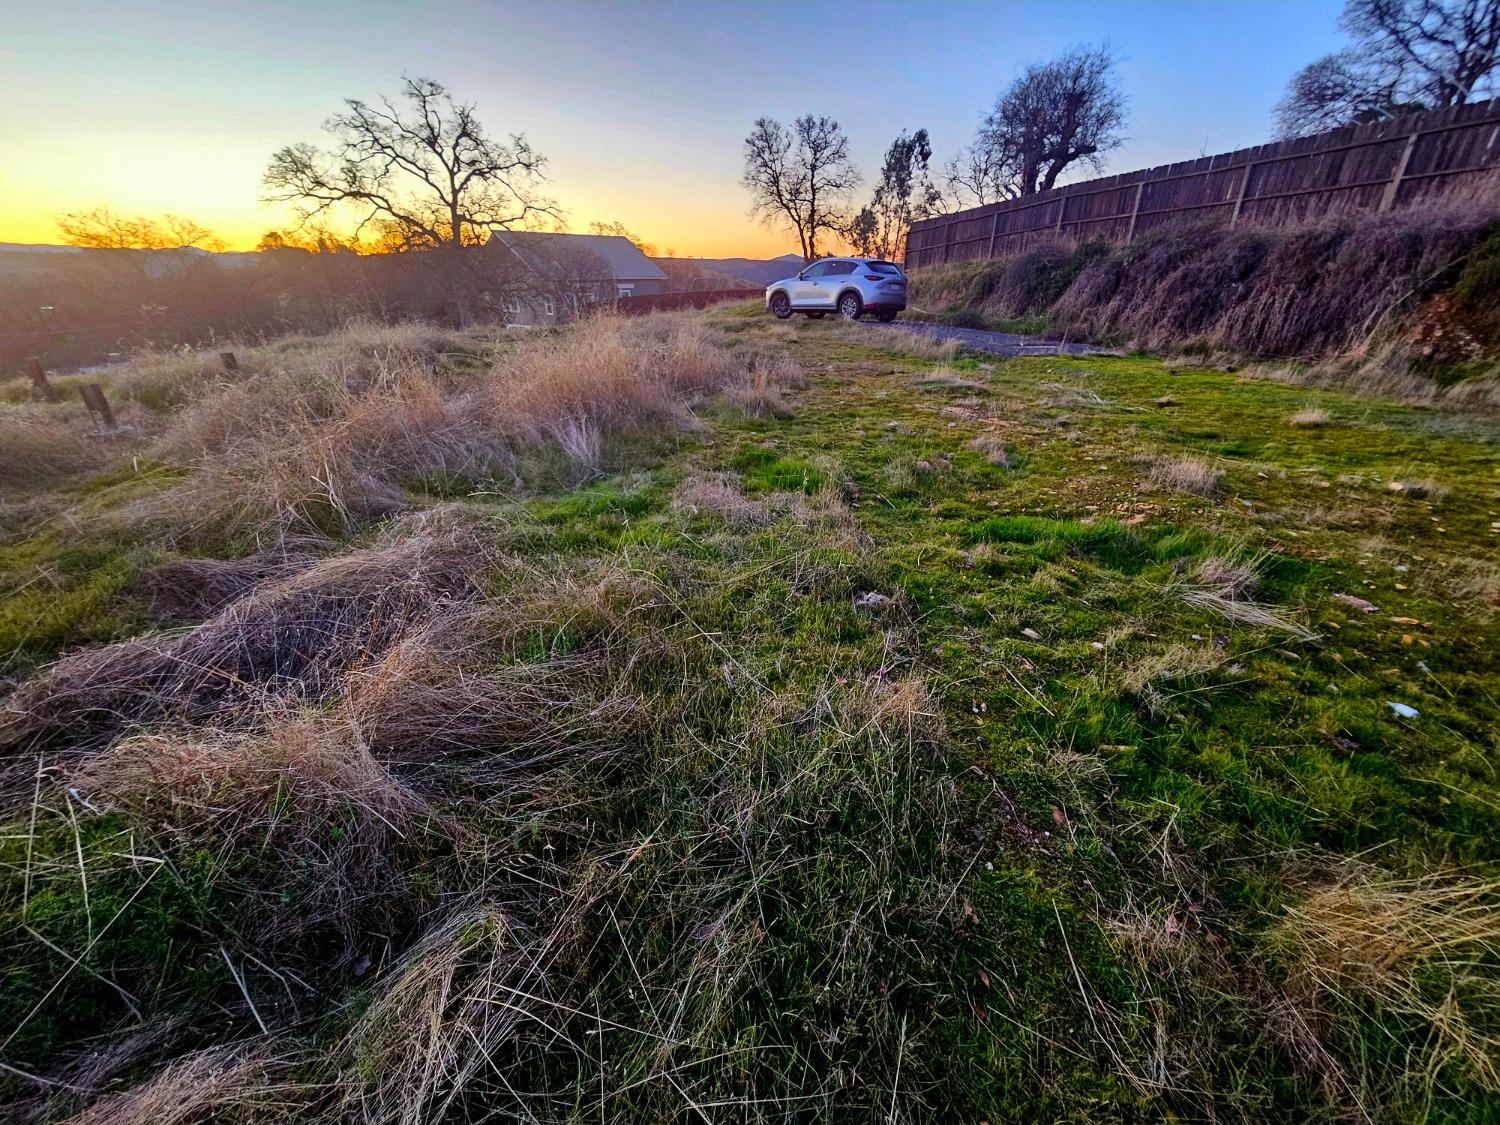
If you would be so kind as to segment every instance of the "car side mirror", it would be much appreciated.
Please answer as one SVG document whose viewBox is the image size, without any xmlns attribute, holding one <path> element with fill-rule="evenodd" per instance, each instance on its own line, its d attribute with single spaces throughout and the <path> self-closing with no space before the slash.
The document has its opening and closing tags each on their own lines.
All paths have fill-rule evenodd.
<svg viewBox="0 0 1500 1125">
<path fill-rule="evenodd" d="M 806 276 L 806 271 L 801 271 L 797 276 L 797 280 L 803 280 Z"/>
</svg>

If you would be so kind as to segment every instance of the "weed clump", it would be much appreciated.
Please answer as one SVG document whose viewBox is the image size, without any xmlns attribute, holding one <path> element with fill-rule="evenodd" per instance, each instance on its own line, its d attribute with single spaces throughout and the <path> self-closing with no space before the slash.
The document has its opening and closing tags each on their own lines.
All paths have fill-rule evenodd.
<svg viewBox="0 0 1500 1125">
<path fill-rule="evenodd" d="M 1204 497 L 1211 497 L 1217 494 L 1222 486 L 1224 473 L 1201 458 L 1160 456 L 1150 460 L 1148 467 L 1148 481 L 1159 489 Z"/>
</svg>

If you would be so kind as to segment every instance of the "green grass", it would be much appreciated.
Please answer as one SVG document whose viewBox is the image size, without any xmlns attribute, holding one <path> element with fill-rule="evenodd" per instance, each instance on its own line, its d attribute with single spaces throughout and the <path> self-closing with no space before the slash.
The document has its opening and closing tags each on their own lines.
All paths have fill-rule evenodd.
<svg viewBox="0 0 1500 1125">
<path fill-rule="evenodd" d="M 1327 1054 L 1312 1061 L 1276 1017 L 1295 957 L 1280 927 L 1311 884 L 1354 859 L 1392 875 L 1497 874 L 1500 587 L 1495 565 L 1500 443 L 1486 420 L 1115 357 L 953 361 L 979 389 L 922 384 L 933 363 L 878 353 L 805 322 L 786 345 L 812 377 L 784 422 L 713 411 L 701 436 L 641 438 L 582 488 L 537 473 L 535 490 L 501 498 L 430 480 L 427 494 L 473 506 L 505 556 L 489 593 L 512 622 L 465 651 L 464 685 L 489 675 L 560 676 L 563 693 L 524 717 L 536 730 L 575 709 L 591 715 L 558 756 L 531 761 L 521 737 L 483 754 L 524 764 L 495 778 L 461 757 L 419 774 L 436 819 L 393 849 L 400 880 L 371 894 L 384 927 L 353 949 L 245 935 L 291 909 L 361 819 L 357 803 L 338 808 L 289 870 L 281 826 L 234 845 L 153 805 L 104 811 L 71 804 L 10 823 L 0 858 L 6 987 L 0 1026 L 19 1025 L 58 979 L 64 981 L 10 1049 L 22 1069 L 43 1070 L 98 1030 L 119 1036 L 142 1019 L 187 1016 L 203 1044 L 257 1031 L 222 947 L 276 1030 L 290 1091 L 343 1081 L 369 1098 L 402 1053 L 399 1025 L 343 1073 L 337 1051 L 414 942 L 462 903 L 491 902 L 551 960 L 521 991 L 555 990 L 525 1029 L 500 1042 L 448 1015 L 504 1066 L 459 1097 L 464 1114 L 526 1110 L 559 1119 L 672 1120 L 707 1102 L 743 1119 L 976 1121 L 1346 1120 L 1357 1098 L 1382 1120 L 1484 1121 L 1500 1113 L 1496 1092 L 1460 1061 L 1419 1072 L 1431 1025 L 1353 993 L 1309 1017 Z M 120 592 L 143 559 L 126 544 L 77 546 L 33 533 L 0 544 L 0 636 L 36 657 L 142 628 Z M 724 473 L 763 514 L 742 524 L 672 503 L 680 481 Z M 1154 489 L 1147 457 L 1203 457 L 1226 478 L 1213 498 Z M 1252 620 L 1193 597 L 1214 559 L 1253 566 L 1259 581 L 1235 598 L 1272 617 Z M 462 975 L 509 930 L 479 921 L 461 933 Z M 992 466 L 969 442 L 987 432 L 1001 437 L 1013 467 Z M 89 503 L 124 502 L 138 483 L 94 482 Z M 51 600 L 14 588 L 19 575 L 56 572 Z M 1335 418 L 1317 429 L 1286 422 L 1314 404 Z M 1428 963 L 1417 983 L 1440 1000 L 1449 979 Z M 1446 488 L 1419 498 L 1388 485 L 1423 478 Z M 715 314 L 744 334 L 757 331 L 745 308 Z M 1492 949 L 1470 967 L 1480 979 L 1500 980 Z M 303 703 L 334 720 L 347 702 L 333 697 Z M 1497 1012 L 1480 999 L 1474 1026 L 1493 1029 Z M 81 956 L 78 969 L 27 930 Z M 261 970 L 243 954 L 274 947 Z M 347 966 L 372 950 L 368 977 Z M 1367 615 L 1335 594 L 1374 602 Z"/>
</svg>

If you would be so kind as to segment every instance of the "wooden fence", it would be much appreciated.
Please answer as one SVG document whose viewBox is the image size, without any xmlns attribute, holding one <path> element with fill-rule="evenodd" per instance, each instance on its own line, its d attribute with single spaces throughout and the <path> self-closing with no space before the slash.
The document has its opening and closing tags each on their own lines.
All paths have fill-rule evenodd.
<svg viewBox="0 0 1500 1125">
<path fill-rule="evenodd" d="M 1328 132 L 1069 185 L 1032 195 L 916 222 L 909 231 L 905 260 L 907 270 L 955 260 L 1013 255 L 1044 243 L 1102 240 L 1124 242 L 1161 225 L 1187 221 L 1278 226 L 1326 215 L 1365 210 L 1387 211 L 1433 195 L 1475 189 L 1500 166 L 1500 98 Z"/>
</svg>

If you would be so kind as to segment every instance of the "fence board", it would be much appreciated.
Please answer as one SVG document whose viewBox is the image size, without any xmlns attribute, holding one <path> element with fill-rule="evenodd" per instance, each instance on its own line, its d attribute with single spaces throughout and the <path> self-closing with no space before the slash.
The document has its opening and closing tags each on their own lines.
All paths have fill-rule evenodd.
<svg viewBox="0 0 1500 1125">
<path fill-rule="evenodd" d="M 1018 254 L 1043 243 L 1093 240 L 1127 241 L 1147 231 L 1183 221 L 1275 226 L 1359 210 L 1385 210 L 1437 195 L 1476 189 L 1500 167 L 1500 98 L 1195 159 L 1096 179 L 913 223 L 908 235 L 905 263 L 908 269 L 950 261 Z"/>
</svg>

